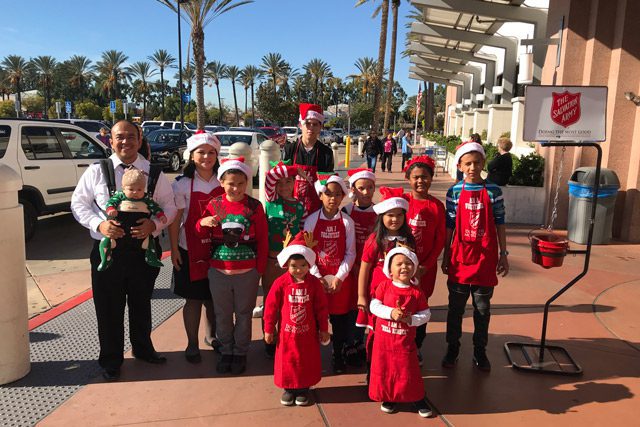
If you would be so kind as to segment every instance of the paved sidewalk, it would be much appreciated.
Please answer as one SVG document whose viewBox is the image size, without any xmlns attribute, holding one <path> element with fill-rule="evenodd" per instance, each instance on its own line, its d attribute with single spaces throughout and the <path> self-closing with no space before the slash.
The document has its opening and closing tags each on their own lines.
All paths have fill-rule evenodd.
<svg viewBox="0 0 640 427">
<path fill-rule="evenodd" d="M 446 277 L 440 273 L 430 304 L 434 313 L 423 349 L 425 364 L 422 371 L 428 398 L 438 410 L 438 417 L 427 420 L 420 419 L 414 412 L 403 411 L 394 415 L 382 414 L 377 403 L 367 400 L 363 371 L 349 371 L 345 376 L 330 375 L 329 349 L 323 348 L 323 365 L 326 375 L 314 390 L 315 405 L 305 408 L 284 408 L 279 403 L 280 391 L 273 385 L 272 368 L 263 355 L 259 319 L 253 321 L 253 338 L 247 374 L 238 377 L 220 376 L 215 373 L 216 354 L 203 348 L 203 363 L 193 366 L 185 361 L 183 353 L 186 344 L 180 311 L 154 330 L 153 337 L 157 349 L 167 355 L 169 360 L 165 366 L 150 366 L 134 360 L 127 353 L 121 382 L 107 383 L 97 380 L 83 388 L 42 421 L 41 425 L 238 425 L 270 426 L 307 425 L 355 426 L 368 425 L 454 425 L 458 426 L 507 425 L 637 425 L 637 409 L 640 405 L 640 314 L 640 245 L 622 245 L 594 246 L 590 270 L 586 277 L 560 298 L 551 308 L 548 333 L 549 344 L 564 346 L 584 369 L 582 377 L 566 377 L 518 372 L 509 366 L 503 350 L 506 341 L 539 341 L 543 303 L 582 270 L 583 256 L 568 256 L 562 268 L 546 270 L 531 263 L 527 227 L 510 227 L 508 232 L 511 272 L 497 287 L 492 303 L 489 354 L 494 369 L 490 374 L 480 373 L 471 366 L 472 316 L 468 309 L 463 327 L 463 345 L 458 366 L 452 370 L 441 369 L 440 360 L 445 349 L 444 336 L 447 298 Z M 450 180 L 441 174 L 434 180 L 432 193 L 442 200 Z M 402 183 L 400 174 L 378 172 L 378 186 Z M 71 261 L 68 270 L 58 274 L 73 274 Z"/>
</svg>

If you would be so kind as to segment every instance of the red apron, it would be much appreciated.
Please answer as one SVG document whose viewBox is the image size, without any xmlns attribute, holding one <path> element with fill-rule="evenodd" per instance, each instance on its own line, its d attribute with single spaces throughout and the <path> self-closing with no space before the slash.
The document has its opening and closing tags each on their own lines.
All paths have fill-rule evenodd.
<svg viewBox="0 0 640 427">
<path fill-rule="evenodd" d="M 498 261 L 498 248 L 497 233 L 490 198 L 485 186 L 480 190 L 471 191 L 466 189 L 463 183 L 458 202 L 456 217 L 456 228 L 450 256 L 449 273 L 449 281 L 454 283 L 484 286 L 494 286 L 498 283 L 496 270 Z"/>
<path fill-rule="evenodd" d="M 409 203 L 409 208 L 406 216 L 408 225 L 411 229 L 416 242 L 416 254 L 421 265 L 427 269 L 424 274 L 420 279 L 420 286 L 427 297 L 431 296 L 434 289 L 437 271 L 437 261 L 431 265 L 421 264 L 428 256 L 432 249 L 433 243 L 433 234 L 436 230 L 436 226 L 435 222 L 438 218 L 433 218 L 428 208 L 429 200 L 418 200 L 409 194 L 404 197 Z"/>
<path fill-rule="evenodd" d="M 298 142 L 294 155 L 293 161 L 293 165 L 303 170 L 307 175 L 311 182 L 299 175 L 296 175 L 294 186 L 294 197 L 303 204 L 304 210 L 302 221 L 311 213 L 319 209 L 321 205 L 320 200 L 317 194 L 314 186 L 314 182 L 317 181 L 317 174 L 318 170 L 317 166 L 318 162 L 318 155 L 316 155 L 316 161 L 314 166 L 297 164 L 296 160 L 298 151 L 302 143 Z"/>
<path fill-rule="evenodd" d="M 352 287 L 352 306 L 356 307 L 358 296 L 358 287 L 357 285 L 363 251 L 365 243 L 373 231 L 377 217 L 378 216 L 372 208 L 366 210 L 362 210 L 351 204 L 351 211 L 346 213 L 354 220 L 355 232 L 356 258 L 354 264 L 354 265 L 350 273 L 351 279 L 354 284 Z"/>
<path fill-rule="evenodd" d="M 424 398 L 424 385 L 418 361 L 415 339 L 416 328 L 403 323 L 385 319 L 376 318 L 375 337 L 371 359 L 371 364 L 369 388 L 369 397 L 375 401 L 400 402 L 413 402 Z M 403 289 L 394 285 L 390 279 L 380 284 L 376 292 L 376 298 L 382 301 L 385 306 L 394 307 L 400 306 L 406 313 L 415 313 L 428 308 L 424 295 L 420 289 L 412 286 Z"/>
<path fill-rule="evenodd" d="M 321 357 L 318 331 L 316 307 L 323 307 L 326 311 L 326 303 L 319 303 L 316 298 L 324 298 L 322 286 L 313 276 L 308 275 L 303 283 L 295 283 L 290 274 L 282 275 L 278 280 L 283 280 L 281 308 L 279 310 L 279 334 L 274 363 L 274 382 L 277 387 L 290 389 L 307 388 L 317 384 L 321 378 Z"/>
<path fill-rule="evenodd" d="M 346 252 L 346 228 L 342 219 L 342 213 L 338 213 L 340 219 L 334 220 L 321 219 L 319 211 L 318 213 L 318 220 L 313 232 L 314 238 L 318 243 L 314 248 L 317 255 L 317 259 L 316 264 L 322 276 L 329 275 L 335 275 L 338 271 L 340 265 L 344 259 Z M 345 314 L 353 308 L 353 304 L 351 290 L 351 275 L 349 274 L 345 279 L 339 292 L 331 294 L 327 294 L 328 305 L 330 314 Z"/>
<path fill-rule="evenodd" d="M 213 189 L 210 193 L 194 192 L 193 189 L 194 178 L 191 178 L 191 184 L 189 210 L 184 225 L 187 247 L 189 258 L 189 265 L 190 281 L 195 281 L 207 278 L 211 255 L 211 241 L 210 237 L 202 238 L 196 235 L 196 224 L 202 217 L 206 211 L 206 207 L 211 199 L 225 192 L 221 185 Z"/>
</svg>

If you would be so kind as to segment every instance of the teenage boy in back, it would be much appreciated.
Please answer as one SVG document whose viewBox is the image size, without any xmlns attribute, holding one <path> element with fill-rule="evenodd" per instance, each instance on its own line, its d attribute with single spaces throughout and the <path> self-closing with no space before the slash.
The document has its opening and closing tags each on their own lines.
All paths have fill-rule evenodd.
<svg viewBox="0 0 640 427">
<path fill-rule="evenodd" d="M 445 246 L 442 264 L 442 272 L 448 275 L 449 304 L 448 308 L 446 340 L 448 345 L 447 352 L 442 361 L 442 366 L 446 368 L 454 368 L 458 358 L 462 328 L 462 320 L 468 298 L 472 295 L 474 327 L 473 341 L 474 349 L 473 364 L 482 371 L 490 371 L 491 365 L 486 353 L 490 315 L 490 302 L 494 287 L 498 282 L 497 275 L 506 276 L 509 270 L 507 256 L 504 203 L 501 189 L 493 183 L 484 181 L 481 176 L 485 161 L 485 155 L 482 145 L 475 142 L 468 142 L 458 146 L 455 156 L 455 160 L 459 170 L 464 173 L 464 179 L 450 188 L 446 195 L 447 223 Z"/>
</svg>

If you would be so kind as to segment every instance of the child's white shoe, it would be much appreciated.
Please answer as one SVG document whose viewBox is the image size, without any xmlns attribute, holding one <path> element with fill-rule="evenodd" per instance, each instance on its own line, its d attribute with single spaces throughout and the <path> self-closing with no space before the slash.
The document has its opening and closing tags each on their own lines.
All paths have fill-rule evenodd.
<svg viewBox="0 0 640 427">
<path fill-rule="evenodd" d="M 257 306 L 253 309 L 252 316 L 254 318 L 262 318 L 263 316 L 264 307 L 261 305 L 262 306 Z"/>
</svg>

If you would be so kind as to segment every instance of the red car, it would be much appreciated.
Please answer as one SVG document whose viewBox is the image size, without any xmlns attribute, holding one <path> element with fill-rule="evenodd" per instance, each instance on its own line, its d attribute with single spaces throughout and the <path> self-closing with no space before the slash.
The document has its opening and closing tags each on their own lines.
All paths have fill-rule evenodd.
<svg viewBox="0 0 640 427">
<path fill-rule="evenodd" d="M 286 133 L 282 129 L 278 127 L 271 126 L 269 127 L 260 127 L 259 129 L 266 134 L 268 138 L 279 144 L 280 146 L 284 146 L 287 140 Z"/>
</svg>

